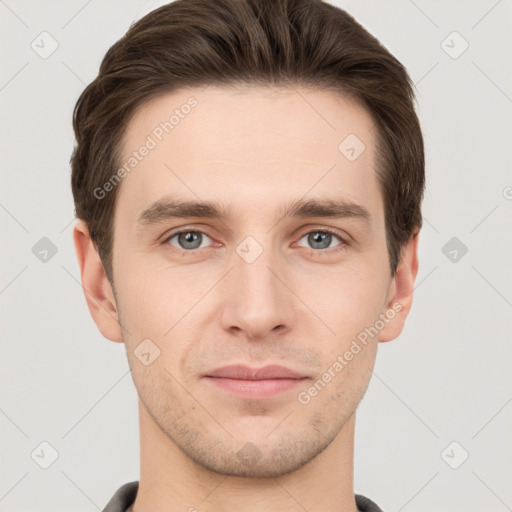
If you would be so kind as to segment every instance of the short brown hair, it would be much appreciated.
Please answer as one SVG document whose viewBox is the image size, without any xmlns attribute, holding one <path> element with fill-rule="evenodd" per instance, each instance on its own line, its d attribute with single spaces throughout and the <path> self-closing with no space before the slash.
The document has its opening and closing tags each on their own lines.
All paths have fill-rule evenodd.
<svg viewBox="0 0 512 512">
<path fill-rule="evenodd" d="M 109 49 L 101 64 L 98 75 L 83 91 L 74 108 L 73 125 L 77 142 L 71 158 L 72 174 L 71 180 L 76 216 L 86 222 L 109 281 L 113 283 L 112 254 L 114 234 L 113 221 L 118 186 L 99 201 L 94 192 L 114 175 L 120 164 L 120 149 L 126 128 L 137 108 L 158 95 L 181 88 L 214 85 L 254 84 L 276 86 L 296 85 L 338 91 L 363 105 L 377 125 L 378 176 L 385 206 L 386 236 L 392 276 L 396 270 L 403 246 L 409 241 L 416 227 L 422 227 L 421 204 L 424 188 L 424 150 L 422 133 L 414 107 L 413 83 L 403 65 L 373 36 L 345 11 L 320 0 L 177 0 L 153 11 L 132 25 L 124 36 Z"/>
</svg>

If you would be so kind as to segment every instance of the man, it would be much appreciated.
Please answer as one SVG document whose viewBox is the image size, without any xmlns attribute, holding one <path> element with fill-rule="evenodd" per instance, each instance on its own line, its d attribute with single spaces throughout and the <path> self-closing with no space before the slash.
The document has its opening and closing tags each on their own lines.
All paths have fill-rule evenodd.
<svg viewBox="0 0 512 512">
<path fill-rule="evenodd" d="M 329 4 L 313 0 L 178 0 L 147 15 L 107 52 L 97 78 L 86 88 L 75 107 L 74 126 L 77 142 L 72 158 L 72 184 L 78 220 L 73 233 L 88 308 L 104 338 L 124 343 L 139 399 L 141 457 L 140 480 L 121 486 L 104 509 L 108 512 L 219 511 L 380 511 L 372 500 L 353 493 L 353 474 L 355 411 L 369 383 L 378 344 L 398 337 L 410 310 L 417 269 L 417 247 L 424 182 L 423 138 L 414 108 L 411 82 L 403 66 L 347 13 Z"/>
</svg>

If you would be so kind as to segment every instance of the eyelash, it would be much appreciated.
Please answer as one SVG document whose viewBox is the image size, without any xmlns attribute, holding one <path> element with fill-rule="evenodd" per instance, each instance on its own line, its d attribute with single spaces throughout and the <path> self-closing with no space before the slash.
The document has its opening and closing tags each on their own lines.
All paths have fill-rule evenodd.
<svg viewBox="0 0 512 512">
<path fill-rule="evenodd" d="M 333 248 L 317 249 L 302 247 L 314 252 L 315 254 L 330 255 L 335 252 L 345 249 L 348 244 L 348 242 L 335 231 L 327 228 L 323 228 L 321 229 L 315 229 L 305 232 L 300 236 L 299 240 L 303 238 L 303 237 L 312 233 L 327 233 L 339 239 L 341 243 Z M 172 233 L 162 241 L 162 245 L 168 245 L 169 241 L 175 237 L 183 233 L 201 233 L 211 238 L 206 231 L 198 228 L 192 229 L 183 229 Z M 185 255 L 193 255 L 198 251 L 205 248 L 200 248 L 188 250 L 172 246 L 172 249 L 179 251 Z"/>
</svg>

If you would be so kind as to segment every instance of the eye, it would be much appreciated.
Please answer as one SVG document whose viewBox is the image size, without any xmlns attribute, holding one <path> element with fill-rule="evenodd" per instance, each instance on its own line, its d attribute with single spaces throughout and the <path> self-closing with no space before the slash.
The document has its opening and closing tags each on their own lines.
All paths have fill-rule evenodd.
<svg viewBox="0 0 512 512">
<path fill-rule="evenodd" d="M 212 239 L 203 231 L 196 229 L 187 229 L 172 233 L 161 243 L 165 245 L 170 245 L 176 249 L 186 252 L 192 252 L 196 250 L 205 248 L 211 245 Z M 327 229 L 317 229 L 304 234 L 300 239 L 297 245 L 305 247 L 300 243 L 304 238 L 310 249 L 314 249 L 319 252 L 329 249 L 336 250 L 343 249 L 347 243 L 339 235 L 332 231 Z M 332 245 L 336 238 L 340 243 Z"/>
<path fill-rule="evenodd" d="M 210 237 L 203 232 L 199 230 L 185 230 L 174 233 L 165 239 L 163 243 L 168 244 L 179 249 L 190 251 L 206 247 L 203 243 L 205 238 L 211 241 Z M 174 244 L 173 241 L 174 239 L 176 239 Z"/>
<path fill-rule="evenodd" d="M 341 246 L 345 245 L 345 241 L 341 237 L 335 233 L 329 230 L 324 229 L 322 230 L 314 230 L 309 232 L 302 236 L 299 241 L 305 238 L 308 244 L 310 244 L 310 248 L 323 250 Z M 336 237 L 341 243 L 336 246 L 332 247 L 331 243 Z"/>
</svg>

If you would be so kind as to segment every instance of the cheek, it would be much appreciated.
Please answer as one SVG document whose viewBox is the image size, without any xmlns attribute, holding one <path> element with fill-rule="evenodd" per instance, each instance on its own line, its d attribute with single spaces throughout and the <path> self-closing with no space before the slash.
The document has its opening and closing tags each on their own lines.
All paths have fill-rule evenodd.
<svg viewBox="0 0 512 512">
<path fill-rule="evenodd" d="M 191 273 L 187 267 L 181 268 L 169 268 L 161 258 L 157 259 L 143 256 L 119 264 L 119 277 L 116 287 L 120 300 L 120 309 L 123 315 L 126 327 L 130 332 L 149 337 L 153 336 L 161 338 L 182 319 L 186 321 L 186 314 L 193 309 L 195 304 L 207 293 L 214 281 L 206 275 L 201 276 Z"/>
<path fill-rule="evenodd" d="M 373 325 L 381 312 L 385 301 L 390 280 L 385 276 L 380 264 L 380 271 L 373 270 L 370 266 L 345 268 L 320 268 L 307 274 L 299 275 L 297 282 L 297 296 L 303 300 L 313 315 L 317 316 L 321 320 L 330 328 L 331 334 L 341 340 L 346 340 L 354 337 L 362 330 Z"/>
</svg>

